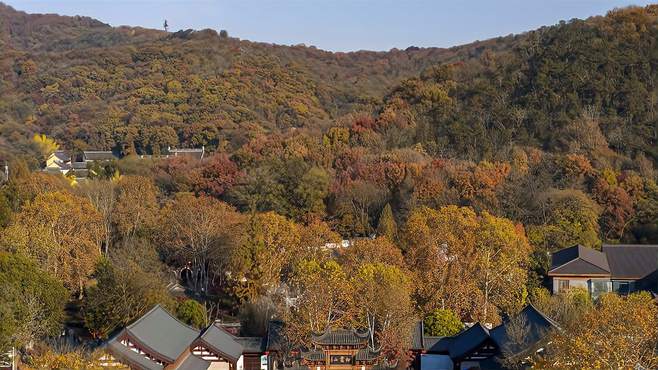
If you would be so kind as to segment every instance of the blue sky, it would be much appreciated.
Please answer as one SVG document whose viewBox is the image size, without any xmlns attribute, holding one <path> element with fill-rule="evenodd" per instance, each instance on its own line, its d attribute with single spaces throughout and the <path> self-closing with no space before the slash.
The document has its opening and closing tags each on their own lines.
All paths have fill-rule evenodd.
<svg viewBox="0 0 658 370">
<path fill-rule="evenodd" d="M 231 1 L 218 0 L 1 0 L 17 9 L 33 13 L 55 13 L 67 15 L 87 15 L 115 26 L 125 25 L 161 28 L 166 18 L 171 30 L 212 28 L 217 30 L 226 29 L 231 36 L 257 41 L 287 44 L 302 43 L 333 51 L 370 50 L 388 50 L 395 47 L 421 46 L 447 47 L 503 35 L 522 32 L 565 20 L 605 14 L 609 9 L 631 5 L 646 5 L 651 1 L 597 0 L 398 0 L 238 0 Z"/>
</svg>

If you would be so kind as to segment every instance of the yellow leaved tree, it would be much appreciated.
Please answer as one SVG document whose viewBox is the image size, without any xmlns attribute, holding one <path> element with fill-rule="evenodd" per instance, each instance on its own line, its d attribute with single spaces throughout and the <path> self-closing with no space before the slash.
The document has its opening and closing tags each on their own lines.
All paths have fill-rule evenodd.
<svg viewBox="0 0 658 370">
<path fill-rule="evenodd" d="M 44 134 L 34 134 L 33 141 L 42 155 L 44 159 L 59 149 L 59 146 L 54 139 L 48 137 Z"/>
<path fill-rule="evenodd" d="M 639 368 L 654 369 L 658 367 L 658 356 L 655 350 L 658 344 L 658 307 L 648 292 L 633 293 L 626 297 L 611 293 L 602 296 L 596 305 L 587 311 L 578 319 L 566 325 L 562 330 L 554 332 L 549 356 L 542 363 L 538 364 L 540 368 L 614 369 L 635 369 Z"/>
<path fill-rule="evenodd" d="M 3 249 L 27 255 L 35 259 L 43 269 L 62 281 L 69 290 L 82 295 L 85 286 L 100 256 L 100 245 L 105 236 L 101 216 L 88 200 L 63 191 L 57 191 L 38 194 L 34 200 L 26 204 L 7 229 L 0 235 L 0 245 Z"/>
</svg>

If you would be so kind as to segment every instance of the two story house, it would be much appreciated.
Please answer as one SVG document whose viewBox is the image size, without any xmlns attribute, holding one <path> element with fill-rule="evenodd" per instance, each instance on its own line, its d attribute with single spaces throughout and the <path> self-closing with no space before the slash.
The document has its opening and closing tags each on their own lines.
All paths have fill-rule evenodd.
<svg viewBox="0 0 658 370">
<path fill-rule="evenodd" d="M 613 292 L 624 294 L 640 290 L 658 292 L 658 245 L 610 245 L 604 244 L 600 251 L 579 245 L 563 249 L 552 254 L 552 263 L 548 273 L 551 280 L 553 293 L 558 293 L 574 288 L 582 288 L 588 290 L 593 299 L 606 292 Z"/>
</svg>

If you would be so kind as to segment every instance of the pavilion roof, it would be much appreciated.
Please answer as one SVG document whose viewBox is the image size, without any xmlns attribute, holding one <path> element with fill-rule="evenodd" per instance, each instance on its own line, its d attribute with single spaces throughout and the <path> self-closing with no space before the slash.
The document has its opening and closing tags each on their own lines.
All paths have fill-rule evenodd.
<svg viewBox="0 0 658 370">
<path fill-rule="evenodd" d="M 354 346 L 363 345 L 367 343 L 369 336 L 369 331 L 359 331 L 355 329 L 328 329 L 323 333 L 316 334 L 311 337 L 313 343 L 317 345 L 337 345 Z"/>
</svg>

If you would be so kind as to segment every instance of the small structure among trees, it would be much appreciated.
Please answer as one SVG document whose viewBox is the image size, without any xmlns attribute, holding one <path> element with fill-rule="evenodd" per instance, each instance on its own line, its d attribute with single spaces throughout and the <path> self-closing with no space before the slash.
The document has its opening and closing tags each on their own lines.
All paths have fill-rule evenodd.
<svg viewBox="0 0 658 370">
<path fill-rule="evenodd" d="M 379 352 L 371 349 L 368 345 L 370 335 L 368 330 L 364 331 L 360 331 L 353 329 L 328 329 L 320 334 L 312 335 L 312 343 L 314 348 L 310 350 L 301 352 L 301 364 L 312 368 L 324 370 L 335 369 L 371 369 L 379 357 Z"/>
<path fill-rule="evenodd" d="M 553 293 L 561 293 L 576 288 L 585 289 L 594 300 L 605 293 L 612 292 L 624 295 L 637 291 L 651 291 L 656 292 L 658 268 L 658 245 L 645 244 L 641 245 L 625 244 L 621 245 L 603 244 L 600 251 L 579 245 L 559 250 L 552 254 L 552 264 L 547 274 L 551 280 Z"/>
<path fill-rule="evenodd" d="M 221 323 L 213 323 L 201 331 L 186 325 L 178 320 L 160 305 L 156 306 L 133 323 L 129 325 L 106 343 L 105 347 L 109 354 L 108 363 L 123 364 L 140 369 L 161 369 L 200 370 L 213 369 L 244 370 L 259 370 L 261 356 L 265 354 L 266 339 L 259 337 L 237 337 L 225 329 Z"/>
<path fill-rule="evenodd" d="M 420 369 L 431 369 L 435 370 L 445 365 L 451 368 L 450 364 L 462 368 L 469 368 L 473 367 L 489 369 L 496 368 L 513 368 L 532 360 L 537 353 L 543 353 L 549 334 L 553 329 L 559 330 L 559 325 L 532 305 L 527 305 L 517 314 L 508 318 L 493 329 L 489 329 L 479 322 L 453 336 L 433 336 L 422 334 L 423 351 L 414 351 L 417 356 L 420 352 L 420 361 L 415 361 L 416 366 L 420 365 Z"/>
</svg>

